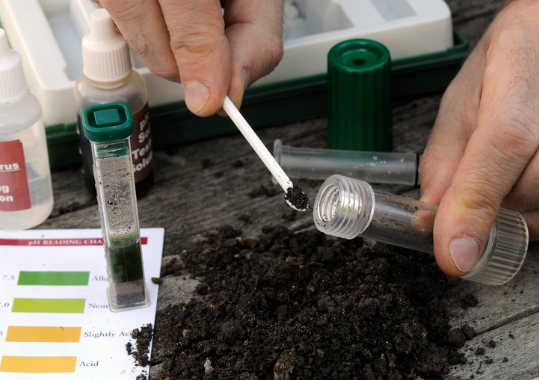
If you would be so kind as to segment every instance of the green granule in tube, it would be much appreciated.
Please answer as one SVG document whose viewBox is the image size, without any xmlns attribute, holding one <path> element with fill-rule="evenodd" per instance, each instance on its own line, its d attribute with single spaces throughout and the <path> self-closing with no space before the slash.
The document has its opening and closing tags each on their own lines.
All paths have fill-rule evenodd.
<svg viewBox="0 0 539 380">
<path fill-rule="evenodd" d="M 141 246 L 139 241 L 137 239 L 132 243 L 130 242 L 134 240 L 132 236 L 128 236 L 124 237 L 115 237 L 110 239 L 110 247 L 108 247 L 107 258 L 109 262 L 110 273 L 113 282 L 118 283 L 142 280 L 143 278 L 143 270 Z"/>
</svg>

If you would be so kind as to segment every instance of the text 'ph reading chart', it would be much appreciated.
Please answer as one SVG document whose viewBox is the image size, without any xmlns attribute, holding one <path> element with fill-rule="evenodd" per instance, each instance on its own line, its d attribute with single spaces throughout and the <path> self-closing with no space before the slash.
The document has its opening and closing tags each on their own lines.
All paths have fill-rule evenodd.
<svg viewBox="0 0 539 380">
<path fill-rule="evenodd" d="M 158 286 L 151 282 L 151 277 L 159 277 L 163 246 L 164 228 L 141 229 L 145 281 L 151 302 L 150 307 L 118 312 L 109 311 L 106 289 L 109 285 L 102 239 L 101 230 L 37 230 L 14 232 L 0 231 L 0 380 L 63 379 L 134 379 L 141 375 L 147 375 L 150 368 L 137 366 L 133 357 L 127 354 L 126 343 L 135 341 L 130 337 L 133 329 L 154 323 L 157 303 Z"/>
</svg>

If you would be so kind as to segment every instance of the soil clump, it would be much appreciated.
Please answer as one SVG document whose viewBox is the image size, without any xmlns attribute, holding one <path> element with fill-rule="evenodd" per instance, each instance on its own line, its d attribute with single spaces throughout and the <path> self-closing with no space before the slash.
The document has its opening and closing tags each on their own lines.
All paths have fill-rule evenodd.
<svg viewBox="0 0 539 380">
<path fill-rule="evenodd" d="M 128 355 L 132 355 L 135 360 L 135 365 L 139 366 L 144 367 L 150 364 L 149 351 L 149 347 L 152 340 L 153 329 L 152 324 L 148 324 L 141 327 L 140 329 L 138 328 L 133 329 L 131 334 L 131 338 L 135 340 L 135 347 L 130 341 L 126 345 L 126 350 Z"/>
<path fill-rule="evenodd" d="M 289 201 L 296 209 L 301 210 L 306 210 L 309 206 L 309 201 L 308 197 L 304 191 L 300 188 L 296 186 L 287 189 L 285 197 L 285 200 Z"/>
<path fill-rule="evenodd" d="M 256 239 L 243 238 L 239 230 L 224 226 L 182 253 L 172 273 L 169 267 L 162 275 L 182 275 L 187 273 L 203 282 L 197 289 L 197 295 L 187 304 L 173 304 L 158 312 L 155 327 L 153 364 L 160 364 L 162 377 L 154 380 L 177 379 L 362 379 L 370 380 L 443 379 L 451 365 L 466 363 L 467 359 L 457 349 L 473 334 L 468 326 L 461 329 L 451 329 L 443 297 L 451 285 L 429 255 L 408 250 L 379 244 L 372 247 L 364 247 L 360 238 L 346 240 L 329 238 L 317 231 L 294 233 L 283 227 L 265 227 Z"/>
</svg>

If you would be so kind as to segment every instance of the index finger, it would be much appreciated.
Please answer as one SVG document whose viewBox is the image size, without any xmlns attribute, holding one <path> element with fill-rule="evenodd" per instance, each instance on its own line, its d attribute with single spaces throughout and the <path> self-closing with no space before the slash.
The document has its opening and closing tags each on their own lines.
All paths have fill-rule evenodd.
<svg viewBox="0 0 539 380">
<path fill-rule="evenodd" d="M 231 76 L 231 61 L 230 48 L 225 33 L 225 25 L 219 0 L 158 0 L 170 35 L 170 46 L 178 66 L 181 80 L 184 90 L 186 104 L 191 111 L 200 116 L 208 116 L 213 114 L 221 108 L 229 87 Z"/>
</svg>

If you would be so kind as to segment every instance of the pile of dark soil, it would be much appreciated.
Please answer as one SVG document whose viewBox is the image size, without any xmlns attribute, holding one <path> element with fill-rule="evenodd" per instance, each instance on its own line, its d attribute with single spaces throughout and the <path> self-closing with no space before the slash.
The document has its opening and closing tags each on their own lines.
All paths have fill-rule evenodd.
<svg viewBox="0 0 539 380">
<path fill-rule="evenodd" d="M 204 282 L 197 287 L 198 295 L 190 303 L 172 305 L 157 314 L 154 336 L 154 351 L 161 354 L 152 361 L 162 365 L 164 379 L 442 379 L 451 365 L 466 362 L 466 358 L 456 350 L 462 345 L 460 329 L 450 331 L 448 313 L 441 300 L 450 285 L 429 255 L 379 244 L 371 248 L 362 247 L 362 240 L 334 240 L 314 231 L 295 234 L 283 227 L 265 227 L 258 239 L 243 239 L 240 232 L 230 227 L 224 227 L 193 248 L 185 251 L 174 266 L 162 268 L 164 276 L 188 273 Z"/>
</svg>

